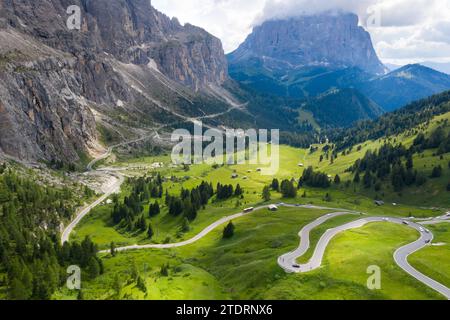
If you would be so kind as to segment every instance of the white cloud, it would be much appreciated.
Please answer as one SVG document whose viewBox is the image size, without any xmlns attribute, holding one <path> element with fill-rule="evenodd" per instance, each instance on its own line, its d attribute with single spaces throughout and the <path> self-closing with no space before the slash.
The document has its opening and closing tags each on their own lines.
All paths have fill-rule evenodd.
<svg viewBox="0 0 450 320">
<path fill-rule="evenodd" d="M 182 0 L 152 0 L 153 6 L 164 13 L 170 16 L 176 16 L 182 24 L 187 22 L 201 27 L 205 29 L 222 40 L 226 52 L 229 52 L 237 48 L 245 39 L 252 29 L 252 23 L 256 16 L 263 8 L 266 0 Z"/>
<path fill-rule="evenodd" d="M 252 26 L 268 19 L 284 18 L 304 14 L 312 14 L 332 10 L 353 12 L 359 15 L 361 24 L 366 26 L 366 21 L 373 16 L 380 18 L 378 27 L 369 26 L 368 30 L 372 36 L 375 48 L 381 59 L 386 62 L 400 62 L 404 63 L 419 62 L 424 60 L 439 61 L 450 61 L 450 0 L 250 0 L 152 0 L 152 4 L 158 9 L 170 16 L 177 16 L 182 23 L 188 22 L 202 27 L 218 37 L 223 41 L 225 51 L 230 52 L 245 40 L 246 36 L 251 32 Z"/>
<path fill-rule="evenodd" d="M 367 8 L 375 3 L 377 0 L 267 0 L 264 8 L 255 20 L 257 24 L 270 19 L 281 19 L 295 16 L 315 14 L 327 11 L 338 11 L 353 12 L 361 15 L 366 14 Z"/>
</svg>

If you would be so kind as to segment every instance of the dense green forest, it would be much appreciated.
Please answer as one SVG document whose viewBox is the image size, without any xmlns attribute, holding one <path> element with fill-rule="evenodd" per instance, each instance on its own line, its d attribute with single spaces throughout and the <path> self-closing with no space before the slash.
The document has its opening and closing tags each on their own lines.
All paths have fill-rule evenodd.
<svg viewBox="0 0 450 320">
<path fill-rule="evenodd" d="M 429 121 L 434 117 L 438 115 L 444 114 L 450 111 L 450 90 L 449 91 L 412 103 L 394 112 L 385 114 L 375 121 L 365 121 L 355 124 L 352 128 L 329 130 L 325 134 L 329 139 L 335 143 L 338 150 L 342 150 L 363 142 L 370 140 L 375 140 L 380 138 L 398 134 L 414 128 Z"/>
<path fill-rule="evenodd" d="M 355 89 L 342 89 L 340 90 L 332 90 L 316 97 L 310 98 L 304 103 L 302 105 L 301 109 L 311 113 L 313 115 L 314 119 L 322 129 L 341 128 L 339 127 L 347 128 L 351 126 L 356 122 L 360 120 L 372 120 L 377 118 L 382 115 L 384 111 L 382 108 Z"/>
<path fill-rule="evenodd" d="M 426 176 L 418 171 L 414 166 L 413 155 L 430 149 L 437 150 L 435 156 L 441 156 L 446 153 L 450 152 L 450 133 L 446 133 L 445 127 L 440 126 L 432 132 L 428 139 L 424 134 L 419 134 L 414 141 L 413 145 L 407 149 L 402 144 L 394 145 L 387 143 L 381 147 L 378 151 L 368 151 L 365 155 L 363 159 L 359 159 L 355 163 L 348 171 L 354 173 L 354 182 L 362 182 L 364 187 L 368 189 L 374 187 L 376 191 L 380 191 L 382 182 L 389 179 L 395 191 L 400 192 L 404 187 L 414 185 L 421 186 L 425 184 L 428 179 L 433 179 L 441 177 L 444 168 L 438 166 L 434 166 L 431 176 Z"/>
<path fill-rule="evenodd" d="M 73 192 L 66 187 L 59 189 L 41 186 L 30 179 L 23 177 L 18 173 L 2 164 L 0 168 L 0 289 L 0 298 L 5 297 L 11 299 L 49 299 L 55 290 L 64 284 L 68 276 L 66 272 L 67 266 L 76 265 L 82 268 L 85 276 L 92 278 L 103 272 L 101 260 L 96 257 L 97 250 L 94 244 L 87 238 L 81 243 L 76 243 L 60 245 L 59 229 L 62 222 L 70 219 L 75 211 L 74 198 Z"/>
<path fill-rule="evenodd" d="M 121 201 L 118 196 L 113 196 L 113 208 L 111 212 L 111 218 L 114 224 L 119 228 L 123 230 L 135 232 L 143 232 L 147 231 L 148 237 L 152 239 L 153 233 L 151 224 L 146 222 L 146 214 L 150 219 L 161 213 L 161 202 L 168 208 L 168 215 L 174 217 L 183 216 L 184 220 L 181 229 L 187 229 L 190 222 L 194 221 L 197 217 L 199 210 L 204 209 L 211 199 L 215 196 L 216 201 L 221 201 L 236 197 L 243 197 L 244 191 L 239 184 L 235 187 L 228 185 L 217 184 L 215 191 L 212 184 L 202 181 L 200 185 L 190 190 L 183 188 L 179 195 L 171 195 L 166 190 L 164 198 L 163 180 L 159 174 L 147 177 L 133 178 L 129 178 L 126 183 L 131 187 L 131 192 Z M 148 204 L 148 213 L 144 211 L 144 207 Z"/>
</svg>

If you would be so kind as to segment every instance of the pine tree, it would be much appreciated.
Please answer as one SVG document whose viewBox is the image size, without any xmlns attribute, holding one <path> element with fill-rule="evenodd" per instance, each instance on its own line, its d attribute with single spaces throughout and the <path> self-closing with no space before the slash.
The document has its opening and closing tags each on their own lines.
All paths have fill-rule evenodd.
<svg viewBox="0 0 450 320">
<path fill-rule="evenodd" d="M 438 166 L 433 168 L 432 175 L 431 173 L 431 178 L 440 178 L 442 176 L 442 172 L 443 170 L 441 166 L 440 165 Z"/>
<path fill-rule="evenodd" d="M 280 190 L 280 185 L 278 179 L 273 179 L 271 186 L 272 190 L 279 192 Z"/>
<path fill-rule="evenodd" d="M 190 224 L 188 219 L 186 218 L 184 218 L 181 226 L 181 232 L 185 233 L 189 231 L 190 231 Z"/>
<path fill-rule="evenodd" d="M 169 268 L 170 268 L 169 264 L 166 264 L 162 265 L 160 272 L 161 276 L 166 277 L 170 276 L 169 275 Z"/>
<path fill-rule="evenodd" d="M 190 200 L 191 199 L 185 199 L 183 206 L 183 209 L 184 215 L 189 221 L 193 221 L 195 220 L 197 216 L 197 212 L 195 208 L 192 204 Z"/>
<path fill-rule="evenodd" d="M 410 153 L 407 157 L 406 166 L 407 169 L 413 169 L 414 165 L 412 156 Z"/>
<path fill-rule="evenodd" d="M 224 229 L 223 234 L 223 238 L 225 239 L 229 239 L 233 237 L 235 231 L 235 227 L 231 220 L 230 222 Z"/>
<path fill-rule="evenodd" d="M 95 257 L 91 257 L 89 261 L 88 268 L 88 274 L 90 278 L 90 279 L 94 279 L 98 277 L 100 274 L 100 267 L 98 262 L 96 258 Z"/>
<path fill-rule="evenodd" d="M 397 164 L 393 166 L 393 167 L 391 175 L 391 182 L 393 186 L 395 191 L 398 192 L 402 190 L 404 186 L 404 177 L 405 175 L 403 166 Z"/>
<path fill-rule="evenodd" d="M 244 192 L 239 183 L 236 187 L 235 194 L 235 196 L 241 196 Z"/>
<path fill-rule="evenodd" d="M 334 183 L 337 185 L 339 185 L 341 183 L 341 179 L 339 175 L 336 175 L 334 179 Z"/>
<path fill-rule="evenodd" d="M 145 232 L 147 229 L 147 224 L 145 219 L 144 216 L 141 216 L 138 220 L 136 225 L 137 229 L 138 229 L 142 232 Z"/>
<path fill-rule="evenodd" d="M 291 180 L 283 180 L 281 184 L 281 192 L 284 198 L 295 198 L 297 194 L 297 190 L 294 186 Z"/>
<path fill-rule="evenodd" d="M 265 186 L 263 189 L 262 195 L 262 199 L 266 202 L 267 202 L 271 200 L 271 196 L 270 189 L 268 186 Z"/>
<path fill-rule="evenodd" d="M 363 183 L 365 188 L 368 189 L 372 187 L 372 183 L 373 179 L 371 174 L 368 170 L 364 176 L 363 181 Z"/>
<path fill-rule="evenodd" d="M 181 199 L 179 198 L 172 198 L 169 202 L 169 214 L 173 216 L 179 216 L 183 211 L 183 203 Z"/>
<path fill-rule="evenodd" d="M 30 298 L 28 290 L 20 280 L 16 278 L 13 278 L 10 282 L 8 296 L 9 294 L 9 299 L 14 300 L 27 300 Z"/>
<path fill-rule="evenodd" d="M 137 288 L 143 292 L 145 293 L 147 292 L 147 288 L 146 284 L 144 280 L 141 276 L 139 276 L 137 282 Z"/>
</svg>

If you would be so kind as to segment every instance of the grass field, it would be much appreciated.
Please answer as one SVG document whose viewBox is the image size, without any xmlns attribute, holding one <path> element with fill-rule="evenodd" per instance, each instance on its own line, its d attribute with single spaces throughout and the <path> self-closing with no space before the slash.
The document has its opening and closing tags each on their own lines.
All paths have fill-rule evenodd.
<svg viewBox="0 0 450 320">
<path fill-rule="evenodd" d="M 104 256 L 104 260 L 106 273 L 95 280 L 83 282 L 83 291 L 87 299 L 278 299 L 439 299 L 440 297 L 407 275 L 395 265 L 392 255 L 395 249 L 418 238 L 416 232 L 400 226 L 385 224 L 373 224 L 360 229 L 343 233 L 333 240 L 326 254 L 324 267 L 310 274 L 288 275 L 277 264 L 277 257 L 295 248 L 298 244 L 298 232 L 305 225 L 328 211 L 324 211 L 289 208 L 283 208 L 276 215 L 265 210 L 234 221 L 236 228 L 236 235 L 230 240 L 222 240 L 222 228 L 217 229 L 195 244 L 178 249 L 133 251 L 119 254 L 113 258 L 108 254 Z M 372 264 L 380 265 L 382 272 L 382 291 L 371 291 L 365 286 L 368 276 L 365 269 Z M 145 279 L 147 294 L 140 290 L 131 278 L 132 268 L 137 268 L 140 274 Z M 160 276 L 161 265 L 170 263 L 169 277 Z M 63 299 L 74 298 L 74 294 L 62 291 L 54 298 Z M 118 274 L 122 288 L 119 294 L 113 289 Z"/>
<path fill-rule="evenodd" d="M 165 167 L 157 170 L 166 180 L 164 187 L 170 194 L 179 195 L 181 188 L 190 189 L 197 186 L 204 180 L 210 182 L 215 186 L 218 182 L 235 185 L 240 184 L 245 190 L 244 198 L 240 200 L 234 198 L 230 200 L 210 203 L 205 210 L 200 211 L 197 219 L 191 226 L 191 231 L 180 236 L 179 231 L 182 219 L 167 216 L 167 208 L 163 208 L 161 214 L 150 221 L 155 228 L 156 234 L 153 241 L 159 243 L 170 241 L 180 241 L 191 237 L 213 222 L 225 216 L 236 213 L 246 207 L 259 205 L 262 201 L 261 192 L 264 186 L 270 184 L 274 177 L 261 175 L 257 170 L 257 165 L 227 165 L 217 168 L 204 164 L 191 166 L 188 172 L 180 168 L 171 168 L 168 158 L 162 157 L 137 159 L 128 163 L 118 163 L 117 166 L 132 169 L 126 170 L 127 174 L 139 175 L 139 165 L 144 166 L 156 162 L 165 162 Z M 378 198 L 376 194 L 354 185 L 347 187 L 343 183 L 326 190 L 320 189 L 305 188 L 300 190 L 296 199 L 282 199 L 281 194 L 272 192 L 272 202 L 282 201 L 290 203 L 308 203 L 336 208 L 341 208 L 363 212 L 374 215 L 406 216 L 424 217 L 442 215 L 443 209 L 422 208 L 422 206 L 438 207 L 445 206 L 449 200 L 444 187 L 445 179 L 450 174 L 448 169 L 441 179 L 430 181 L 423 187 L 404 191 L 402 196 L 389 193 L 383 199 L 388 202 L 385 206 L 379 207 L 374 204 L 374 199 Z M 105 205 L 96 208 L 79 225 L 72 236 L 72 240 L 80 240 L 89 235 L 102 248 L 106 248 L 112 240 L 119 245 L 141 244 L 148 242 L 144 234 L 133 234 L 116 228 L 111 224 L 110 217 L 112 206 Z M 280 180 L 285 179 L 299 178 L 305 167 L 299 167 L 299 163 L 306 165 L 319 162 L 318 155 L 311 155 L 308 151 L 281 145 L 280 152 L 282 166 L 276 177 Z M 342 172 L 349 167 L 354 159 L 362 157 L 365 149 L 347 156 L 338 158 L 334 164 L 320 165 L 319 170 L 333 175 L 337 173 L 346 176 Z M 325 192 L 331 195 L 331 201 L 324 201 Z M 404 204 L 404 202 L 420 203 L 421 207 Z M 130 192 L 125 185 L 122 196 Z M 233 172 L 238 174 L 238 179 L 232 179 Z M 438 160 L 443 166 L 446 160 Z M 420 158 L 424 162 L 431 159 L 425 158 Z M 145 213 L 148 209 L 148 204 L 144 208 Z M 430 166 L 423 170 L 432 170 Z M 162 199 L 157 200 L 162 206 Z M 391 203 L 397 203 L 396 207 Z"/>
<path fill-rule="evenodd" d="M 372 265 L 380 267 L 381 271 L 381 290 L 376 291 L 380 299 L 393 299 L 397 300 L 412 299 L 437 299 L 442 298 L 432 290 L 423 285 L 413 278 L 408 275 L 396 265 L 393 259 L 393 255 L 396 250 L 402 246 L 412 242 L 419 238 L 419 234 L 415 231 L 405 227 L 388 223 L 373 223 L 362 228 L 348 231 L 339 235 L 330 243 L 326 253 L 324 272 L 331 277 L 338 279 L 343 279 L 354 282 L 356 284 L 363 286 L 367 283 L 367 268 Z"/>
<path fill-rule="evenodd" d="M 412 265 L 422 272 L 450 288 L 450 223 L 442 223 L 442 224 L 431 226 L 429 228 L 435 236 L 434 245 L 426 248 L 412 255 L 409 260 Z"/>
<path fill-rule="evenodd" d="M 277 214 L 262 211 L 234 221 L 237 231 L 231 240 L 222 240 L 222 226 L 191 246 L 169 250 L 150 250 L 122 253 L 115 257 L 103 255 L 106 273 L 95 280 L 82 282 L 86 299 L 437 299 L 441 297 L 406 274 L 394 264 L 392 254 L 399 247 L 418 238 L 416 232 L 400 226 L 388 224 L 370 224 L 363 228 L 342 233 L 332 241 L 327 251 L 323 268 L 309 274 L 286 275 L 277 264 L 277 257 L 297 247 L 299 242 L 298 233 L 302 227 L 329 211 L 282 208 Z M 217 183 L 239 185 L 245 190 L 244 198 L 217 202 L 212 200 L 192 224 L 189 233 L 179 233 L 182 217 L 174 218 L 169 216 L 164 205 L 160 215 L 149 220 L 156 231 L 152 243 L 179 242 L 190 238 L 218 219 L 239 212 L 245 207 L 262 205 L 261 194 L 263 187 L 270 184 L 273 178 L 284 179 L 298 179 L 306 167 L 310 166 L 333 177 L 338 173 L 343 182 L 328 189 L 302 188 L 295 199 L 282 199 L 281 194 L 273 192 L 270 203 L 282 202 L 308 204 L 352 210 L 370 215 L 424 218 L 442 215 L 450 205 L 449 193 L 445 189 L 450 178 L 449 155 L 435 157 L 432 150 L 414 157 L 416 169 L 429 176 L 434 165 L 440 164 L 444 169 L 443 177 L 430 180 L 422 187 L 405 188 L 400 194 L 394 192 L 387 183 L 378 193 L 344 181 L 353 179 L 345 171 L 369 150 L 377 150 L 385 140 L 367 142 L 353 148 L 350 154 L 338 157 L 333 163 L 326 159 L 319 161 L 323 145 L 317 145 L 319 151 L 312 153 L 308 150 L 284 146 L 280 148 L 280 169 L 276 176 L 263 176 L 257 171 L 258 165 L 226 165 L 215 168 L 206 164 L 192 166 L 187 170 L 180 167 L 172 167 L 169 156 L 148 157 L 110 163 L 106 160 L 104 165 L 120 167 L 128 176 L 141 176 L 158 172 L 165 178 L 164 187 L 171 195 L 178 195 L 182 188 L 192 189 L 204 181 L 211 182 L 214 187 Z M 104 205 L 94 209 L 77 227 L 70 240 L 79 240 L 89 235 L 101 249 L 108 248 L 112 240 L 117 246 L 149 243 L 144 233 L 131 233 L 113 226 L 110 219 L 111 206 Z M 411 257 L 411 261 L 422 271 L 448 284 L 450 266 L 448 244 L 425 249 Z M 317 241 L 326 230 L 358 218 L 358 216 L 343 216 L 331 220 L 311 232 L 312 247 L 299 262 L 308 260 Z M 373 292 L 366 287 L 368 265 L 379 265 L 382 271 L 382 290 Z M 438 241 L 449 244 L 449 225 L 431 227 Z M 414 139 L 414 135 L 406 134 L 391 138 L 391 142 L 400 141 L 408 147 Z M 142 290 L 131 276 L 136 268 L 144 280 L 146 291 Z M 61 290 L 54 299 L 72 299 L 76 294 Z M 427 131 L 437 126 L 439 121 L 450 118 L 448 114 L 431 121 Z M 170 263 L 169 276 L 161 276 L 161 266 Z M 162 169 L 148 169 L 153 162 L 164 162 Z M 383 206 L 376 206 L 373 201 L 380 198 L 387 203 Z M 121 197 L 128 195 L 129 187 L 124 185 Z M 231 178 L 235 172 L 239 178 Z M 149 209 L 146 203 L 144 213 Z M 330 196 L 325 200 L 326 192 Z"/>
<path fill-rule="evenodd" d="M 318 227 L 312 230 L 310 234 L 310 248 L 303 256 L 298 258 L 297 261 L 300 265 L 308 262 L 312 256 L 316 247 L 318 242 L 324 233 L 329 229 L 331 229 L 362 218 L 360 216 L 352 215 L 344 215 L 346 216 L 341 216 L 331 219 Z"/>
</svg>

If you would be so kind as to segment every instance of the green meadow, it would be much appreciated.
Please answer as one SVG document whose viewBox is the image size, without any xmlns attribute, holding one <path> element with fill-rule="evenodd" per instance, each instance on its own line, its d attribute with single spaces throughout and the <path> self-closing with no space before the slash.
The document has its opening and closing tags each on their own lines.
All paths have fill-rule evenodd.
<svg viewBox="0 0 450 320">
<path fill-rule="evenodd" d="M 427 226 L 433 233 L 435 237 L 433 246 L 429 246 L 411 256 L 409 260 L 411 264 L 419 270 L 448 287 L 450 287 L 450 272 L 449 274 L 450 266 L 450 223 L 442 223 L 440 224 L 431 226 Z"/>
<path fill-rule="evenodd" d="M 171 250 L 145 250 L 120 253 L 114 257 L 107 253 L 102 256 L 106 272 L 96 279 L 83 281 L 83 294 L 88 299 L 440 299 L 440 296 L 403 272 L 393 261 L 393 253 L 398 247 L 418 239 L 416 232 L 404 227 L 385 223 L 371 224 L 359 229 L 345 232 L 333 239 L 326 253 L 323 268 L 310 273 L 297 275 L 286 274 L 277 264 L 277 257 L 299 246 L 298 234 L 301 228 L 324 214 L 337 211 L 293 208 L 282 208 L 277 212 L 259 211 L 234 221 L 237 233 L 229 240 L 222 239 L 223 225 L 192 245 Z M 342 181 L 339 185 L 334 184 L 328 189 L 300 188 L 296 198 L 284 199 L 280 193 L 272 191 L 270 203 L 310 204 L 332 208 L 346 209 L 374 216 L 389 216 L 422 218 L 440 216 L 450 207 L 450 198 L 445 186 L 450 181 L 449 154 L 438 158 L 431 149 L 413 157 L 415 168 L 429 177 L 435 165 L 443 166 L 443 176 L 437 179 L 428 179 L 424 186 L 407 188 L 395 193 L 390 184 L 384 183 L 380 191 L 364 189 L 360 184 L 354 184 L 347 170 L 369 150 L 375 151 L 387 141 L 411 145 L 416 135 L 409 132 L 398 136 L 367 142 L 352 148 L 348 155 L 339 153 L 337 159 L 320 159 L 324 145 L 315 145 L 317 152 L 285 146 L 280 147 L 280 169 L 275 176 L 264 176 L 257 170 L 261 166 L 247 164 L 214 166 L 203 164 L 186 167 L 173 167 L 169 155 L 103 162 L 106 166 L 120 167 L 127 176 L 141 176 L 159 173 L 164 179 L 163 187 L 172 195 L 179 195 L 182 188 L 190 189 L 204 182 L 239 185 L 244 189 L 243 197 L 218 202 L 214 197 L 191 224 L 188 232 L 179 232 L 183 217 L 171 217 L 161 198 L 144 204 L 144 213 L 148 212 L 149 204 L 157 200 L 162 207 L 159 215 L 150 219 L 146 213 L 147 222 L 152 224 L 156 235 L 149 241 L 145 233 L 133 233 L 113 225 L 111 219 L 112 206 L 104 204 L 94 209 L 77 227 L 70 241 L 81 240 L 88 235 L 102 249 L 108 249 L 112 241 L 118 246 L 154 243 L 174 243 L 189 239 L 220 218 L 240 212 L 245 208 L 265 204 L 261 198 L 262 189 L 271 183 L 273 178 L 298 180 L 309 165 L 333 178 L 338 174 Z M 435 233 L 437 246 L 431 246 L 413 255 L 410 260 L 417 269 L 449 285 L 449 224 L 429 227 Z M 311 232 L 311 248 L 298 262 L 306 262 L 310 257 L 319 238 L 328 229 L 359 218 L 359 214 L 336 217 Z M 382 289 L 373 291 L 367 288 L 367 268 L 371 265 L 378 265 L 382 271 Z M 427 127 L 417 129 L 429 133 L 450 115 L 446 114 L 431 121 Z M 76 297 L 75 293 L 63 290 L 55 294 L 55 299 L 71 299 Z M 119 197 L 123 198 L 131 192 L 129 185 L 125 184 Z M 165 166 L 158 169 L 149 169 L 150 164 L 161 161 Z M 386 203 L 379 207 L 373 202 L 379 198 Z M 169 264 L 166 276 L 161 273 L 162 266 Z M 139 285 L 135 274 L 141 277 Z"/>
<path fill-rule="evenodd" d="M 297 234 L 302 227 L 330 211 L 290 208 L 284 208 L 275 213 L 260 211 L 234 221 L 236 228 L 235 236 L 228 240 L 222 239 L 222 228 L 216 229 L 204 238 L 193 244 L 185 247 L 167 250 L 145 250 L 120 253 L 114 258 L 109 254 L 102 255 L 106 273 L 93 281 L 83 281 L 83 292 L 86 299 L 262 299 L 441 299 L 438 295 L 407 275 L 395 265 L 392 254 L 397 248 L 418 238 L 418 234 L 406 227 L 388 224 L 372 224 L 358 230 L 345 232 L 334 239 L 326 253 L 323 268 L 307 274 L 287 274 L 277 266 L 277 257 L 295 248 L 299 241 Z M 382 290 L 372 291 L 367 288 L 366 283 L 368 276 L 366 271 L 369 265 L 379 265 L 382 271 Z M 74 299 L 75 293 L 61 290 L 55 298 L 62 299 Z M 135 270 L 144 280 L 146 289 L 142 290 L 134 279 Z M 161 267 L 166 264 L 170 265 L 167 277 L 161 274 Z"/>
</svg>

